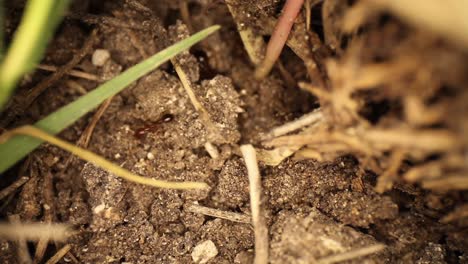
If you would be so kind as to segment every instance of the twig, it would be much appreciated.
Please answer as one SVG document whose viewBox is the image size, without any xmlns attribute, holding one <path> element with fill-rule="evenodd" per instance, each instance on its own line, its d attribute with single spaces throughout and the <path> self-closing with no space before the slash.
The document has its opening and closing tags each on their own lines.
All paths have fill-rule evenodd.
<svg viewBox="0 0 468 264">
<path fill-rule="evenodd" d="M 64 74 L 66 74 L 75 77 L 88 80 L 97 82 L 101 82 L 103 81 L 99 76 L 81 71 L 75 70 L 71 70 L 68 72 Z M 60 70 L 57 66 L 41 64 L 37 64 L 37 69 L 53 72 L 56 72 Z"/>
<path fill-rule="evenodd" d="M 44 223 L 50 224 L 55 221 L 55 212 L 54 195 L 53 176 L 51 172 L 43 166 L 41 166 L 41 173 L 44 180 L 43 183 L 43 190 L 42 195 L 44 202 L 43 206 L 44 212 Z M 34 263 L 40 263 L 42 260 L 45 254 L 49 240 L 47 237 L 44 237 L 39 240 L 37 244 L 34 259 Z"/>
<path fill-rule="evenodd" d="M 52 257 L 45 263 L 48 264 L 55 264 L 59 262 L 70 250 L 71 249 L 71 245 L 67 244 L 62 248 Z"/>
<path fill-rule="evenodd" d="M 443 178 L 439 179 L 435 179 L 427 180 L 422 181 L 422 187 L 427 189 L 446 190 L 463 190 L 468 189 L 468 176 L 466 175 L 456 175 L 445 174 Z"/>
<path fill-rule="evenodd" d="M 390 164 L 384 173 L 379 176 L 377 182 L 375 189 L 377 193 L 382 193 L 386 191 L 391 189 L 393 185 L 393 182 L 396 178 L 398 174 L 398 170 L 400 167 L 405 157 L 406 151 L 402 151 L 401 149 L 396 149 L 391 155 L 390 160 Z"/>
<path fill-rule="evenodd" d="M 245 161 L 248 173 L 250 189 L 250 199 L 252 215 L 252 219 L 255 235 L 255 255 L 254 264 L 264 264 L 268 263 L 268 254 L 269 246 L 268 229 L 266 225 L 264 215 L 262 214 L 261 203 L 261 192 L 262 194 L 260 174 L 257 161 L 255 149 L 252 145 L 242 145 L 240 148 Z"/>
<path fill-rule="evenodd" d="M 448 223 L 465 218 L 468 218 L 468 204 L 464 204 L 448 214 L 441 219 L 440 222 L 444 223 Z"/>
<path fill-rule="evenodd" d="M 185 207 L 185 209 L 189 212 L 206 215 L 231 221 L 235 222 L 251 224 L 251 217 L 247 215 L 232 212 L 224 211 L 199 205 L 197 204 L 191 204 Z"/>
<path fill-rule="evenodd" d="M 81 135 L 76 144 L 78 147 L 87 148 L 92 135 L 96 126 L 98 122 L 109 106 L 114 96 L 112 96 L 104 101 L 93 116 L 92 120 L 91 121 Z M 62 170 L 65 171 L 73 160 L 73 158 L 76 156 L 70 155 L 64 163 L 64 166 Z"/>
<path fill-rule="evenodd" d="M 187 0 L 181 0 L 183 1 L 179 1 L 179 8 L 183 22 L 186 24 L 188 29 L 190 33 L 194 32 L 190 17 L 190 13 L 189 9 L 188 2 Z"/>
<path fill-rule="evenodd" d="M 20 263 L 32 263 L 32 261 L 28 251 L 28 247 L 27 245 L 26 238 L 23 236 L 11 236 L 10 239 L 16 241 L 18 245 L 18 258 Z M 0 236 L 2 236 L 2 229 L 6 231 L 15 232 L 13 226 L 20 226 L 20 216 L 16 214 L 8 216 L 8 218 L 11 223 L 12 224 L 2 224 L 4 225 L 3 229 L 1 223 L 0 226 Z M 20 232 L 23 230 L 16 230 L 16 232 Z M 5 230 L 8 229 L 10 230 Z"/>
<path fill-rule="evenodd" d="M 218 158 L 220 154 L 217 148 L 210 142 L 206 142 L 204 146 L 205 146 L 205 149 L 208 153 L 212 159 L 216 159 Z"/>
<path fill-rule="evenodd" d="M 46 238 L 50 240 L 61 241 L 65 241 L 73 233 L 68 225 L 64 224 L 58 224 L 26 223 L 19 223 L 19 219 L 17 222 L 10 219 L 11 224 L 0 223 L 0 237 L 6 238 L 11 240 L 15 240 L 22 239 L 29 241 L 38 241 L 43 238 Z"/>
<path fill-rule="evenodd" d="M 383 250 L 386 246 L 382 244 L 377 244 L 366 247 L 352 250 L 348 252 L 336 254 L 331 256 L 325 257 L 317 261 L 317 264 L 329 264 L 341 262 L 350 260 L 365 256 L 376 253 Z"/>
<path fill-rule="evenodd" d="M 263 140 L 267 140 L 273 138 L 284 135 L 315 123 L 323 121 L 323 115 L 320 109 L 318 110 L 313 111 L 310 113 L 306 114 L 299 118 L 293 121 L 287 123 L 278 127 L 272 129 L 268 134 L 264 136 Z"/>
<path fill-rule="evenodd" d="M 7 187 L 0 191 L 0 200 L 4 199 L 6 197 L 15 191 L 28 181 L 29 181 L 30 178 L 26 176 L 22 176 L 24 177 L 21 177 L 17 180 Z"/>
<path fill-rule="evenodd" d="M 142 23 L 137 23 L 108 16 L 101 16 L 83 13 L 70 13 L 64 18 L 69 19 L 74 19 L 79 20 L 87 24 L 92 25 L 100 25 L 104 24 L 110 26 L 120 28 L 127 28 L 137 30 L 146 31 L 150 32 L 154 30 L 155 23 L 151 23 L 152 21 L 145 21 Z M 146 24 L 145 22 L 150 22 Z"/>
</svg>

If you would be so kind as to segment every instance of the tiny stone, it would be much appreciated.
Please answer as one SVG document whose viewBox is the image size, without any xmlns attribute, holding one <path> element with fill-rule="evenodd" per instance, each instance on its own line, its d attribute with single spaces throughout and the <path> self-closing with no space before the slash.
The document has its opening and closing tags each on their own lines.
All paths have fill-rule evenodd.
<svg viewBox="0 0 468 264">
<path fill-rule="evenodd" d="M 154 160 L 155 157 L 153 153 L 149 152 L 147 154 L 147 159 L 150 160 Z"/>
<path fill-rule="evenodd" d="M 92 64 L 99 67 L 103 66 L 107 61 L 110 57 L 110 53 L 108 50 L 102 49 L 96 49 L 93 54 L 92 57 Z"/>
<path fill-rule="evenodd" d="M 206 263 L 215 257 L 218 253 L 218 251 L 214 243 L 210 240 L 207 240 L 203 242 L 198 244 L 193 250 L 191 255 L 194 262 L 197 263 L 202 264 Z"/>
</svg>

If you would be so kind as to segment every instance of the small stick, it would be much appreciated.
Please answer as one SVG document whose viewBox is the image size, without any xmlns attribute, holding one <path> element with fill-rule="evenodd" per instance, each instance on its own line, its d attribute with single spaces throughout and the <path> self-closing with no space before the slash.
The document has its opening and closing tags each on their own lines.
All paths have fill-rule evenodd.
<svg viewBox="0 0 468 264">
<path fill-rule="evenodd" d="M 92 135 L 97 124 L 100 119 L 110 105 L 111 102 L 114 96 L 112 96 L 104 101 L 93 116 L 92 120 L 91 121 L 86 128 L 76 143 L 76 146 L 81 147 L 86 149 L 87 148 Z M 73 155 L 70 155 L 64 163 L 63 170 L 64 172 L 68 167 L 69 165 L 72 161 L 74 157 Z"/>
<path fill-rule="evenodd" d="M 99 76 L 81 71 L 77 70 L 71 70 L 65 74 L 79 78 L 97 82 L 101 82 L 102 80 Z M 56 72 L 60 69 L 56 66 L 43 64 L 39 64 L 37 65 L 37 69 L 38 69 L 51 72 Z"/>
<path fill-rule="evenodd" d="M 356 249 L 343 253 L 341 253 L 319 259 L 316 264 L 331 264 L 346 261 L 365 256 L 376 253 L 384 249 L 385 249 L 386 246 L 382 244 L 377 244 L 366 247 L 357 249 Z"/>
<path fill-rule="evenodd" d="M 315 123 L 323 121 L 323 115 L 320 109 L 319 110 L 315 110 L 310 113 L 306 114 L 299 118 L 293 121 L 287 123 L 278 127 L 272 129 L 268 134 L 264 136 L 263 140 L 266 140 L 285 135 L 289 133 L 310 125 Z"/>
<path fill-rule="evenodd" d="M 48 264 L 55 264 L 59 262 L 70 250 L 71 249 L 71 245 L 68 244 L 63 247 L 52 257 L 45 263 Z"/>
<path fill-rule="evenodd" d="M 264 264 L 268 263 L 268 254 L 269 246 L 268 229 L 266 225 L 264 216 L 262 215 L 261 204 L 261 192 L 262 194 L 260 174 L 255 151 L 254 146 L 250 145 L 242 145 L 240 148 L 245 161 L 248 173 L 250 189 L 250 199 L 252 215 L 252 219 L 255 235 L 255 255 L 254 264 Z"/>
<path fill-rule="evenodd" d="M 194 32 L 190 17 L 190 12 L 188 4 L 188 1 L 184 0 L 180 1 L 179 2 L 179 8 L 182 19 L 184 23 L 185 24 L 186 24 L 189 31 L 190 32 Z"/>
<path fill-rule="evenodd" d="M 54 195 L 53 174 L 47 169 L 42 166 L 41 172 L 43 179 L 43 188 L 42 197 L 44 202 L 43 206 L 44 214 L 44 223 L 51 224 L 55 219 L 55 212 Z M 34 258 L 34 263 L 40 263 L 44 257 L 47 247 L 49 243 L 49 238 L 45 237 L 39 240 L 37 244 L 35 253 Z"/>
<path fill-rule="evenodd" d="M 65 224 L 53 224 L 31 223 L 29 224 L 25 223 L 21 223 L 14 218 L 10 220 L 12 224 L 0 223 L 0 237 L 12 240 L 17 240 L 21 239 L 29 241 L 38 241 L 43 238 L 46 238 L 50 240 L 60 241 L 64 241 L 73 233 L 69 226 Z"/>
<path fill-rule="evenodd" d="M 235 222 L 251 224 L 251 217 L 247 215 L 243 214 L 220 210 L 203 206 L 196 204 L 191 204 L 185 207 L 185 209 L 189 212 L 206 215 L 231 221 Z"/>
<path fill-rule="evenodd" d="M 32 263 L 32 261 L 28 251 L 28 247 L 27 245 L 26 238 L 23 236 L 17 235 L 19 236 L 5 236 L 2 232 L 2 228 L 4 231 L 9 231 L 13 233 L 17 233 L 22 231 L 24 230 L 14 230 L 19 228 L 18 227 L 14 228 L 12 227 L 14 226 L 21 226 L 20 221 L 20 216 L 17 214 L 15 214 L 13 215 L 8 216 L 8 218 L 11 223 L 12 224 L 3 224 L 3 229 L 1 223 L 0 225 L 0 236 L 8 237 L 11 239 L 16 241 L 18 246 L 17 250 L 18 254 L 19 263 Z"/>
<path fill-rule="evenodd" d="M 310 31 L 311 21 L 311 10 L 312 12 L 311 0 L 306 0 L 305 6 L 306 12 L 306 30 L 309 31 Z"/>
<path fill-rule="evenodd" d="M 405 157 L 406 152 L 401 150 L 402 149 L 396 149 L 391 155 L 390 160 L 390 164 L 384 173 L 379 176 L 377 182 L 375 189 L 377 193 L 382 193 L 392 188 L 394 180 L 397 178 L 398 174 L 398 170 L 400 167 Z"/>
<path fill-rule="evenodd" d="M 267 76 L 273 67 L 275 63 L 279 57 L 284 46 L 287 40 L 295 20 L 298 15 L 303 4 L 304 0 L 287 0 L 284 6 L 283 13 L 277 23 L 274 30 L 270 40 L 268 44 L 265 58 L 259 67 L 256 69 L 255 76 L 258 79 L 262 79 Z"/>
<path fill-rule="evenodd" d="M 29 181 L 30 178 L 26 176 L 22 176 L 24 177 L 21 177 L 17 180 L 7 187 L 0 191 L 0 200 L 4 199 L 6 197 L 12 193 L 19 188 L 28 181 Z"/>
<path fill-rule="evenodd" d="M 216 159 L 218 158 L 220 154 L 217 148 L 210 142 L 206 142 L 204 146 L 205 146 L 205 149 L 208 153 L 212 159 Z"/>
</svg>

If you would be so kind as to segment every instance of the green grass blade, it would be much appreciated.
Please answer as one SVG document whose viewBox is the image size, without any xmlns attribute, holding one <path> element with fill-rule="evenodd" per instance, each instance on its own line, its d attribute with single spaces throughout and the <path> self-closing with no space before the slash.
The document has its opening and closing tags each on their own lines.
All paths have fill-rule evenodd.
<svg viewBox="0 0 468 264">
<path fill-rule="evenodd" d="M 9 98 L 15 88 L 17 83 L 23 75 L 32 70 L 42 57 L 46 46 L 59 22 L 62 15 L 68 5 L 69 0 L 29 0 L 26 6 L 22 20 L 16 32 L 11 45 L 0 67 L 0 111 Z"/>
<path fill-rule="evenodd" d="M 202 40 L 212 33 L 219 29 L 219 26 L 213 26 L 199 32 L 188 38 L 175 44 L 127 70 L 113 79 L 101 85 L 97 88 L 73 102 L 61 108 L 35 124 L 35 126 L 51 134 L 56 134 L 72 124 L 88 112 L 95 108 L 105 100 L 110 97 L 116 94 L 133 82 L 156 68 L 176 55 Z M 34 138 L 25 136 L 16 136 L 0 146 L 0 173 L 2 173 L 39 146 L 43 142 Z"/>
</svg>

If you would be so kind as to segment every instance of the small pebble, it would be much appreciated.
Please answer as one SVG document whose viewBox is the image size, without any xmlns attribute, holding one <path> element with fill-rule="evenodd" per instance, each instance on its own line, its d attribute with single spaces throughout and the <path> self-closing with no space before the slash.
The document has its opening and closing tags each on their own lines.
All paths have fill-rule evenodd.
<svg viewBox="0 0 468 264">
<path fill-rule="evenodd" d="M 96 49 L 93 54 L 92 57 L 92 64 L 98 67 L 102 67 L 107 61 L 110 57 L 110 53 L 108 50 L 102 49 Z"/>
<path fill-rule="evenodd" d="M 191 255 L 194 262 L 197 263 L 202 264 L 206 263 L 215 257 L 218 253 L 218 251 L 214 243 L 210 240 L 207 240 L 203 242 L 198 244 L 193 250 Z"/>
</svg>

